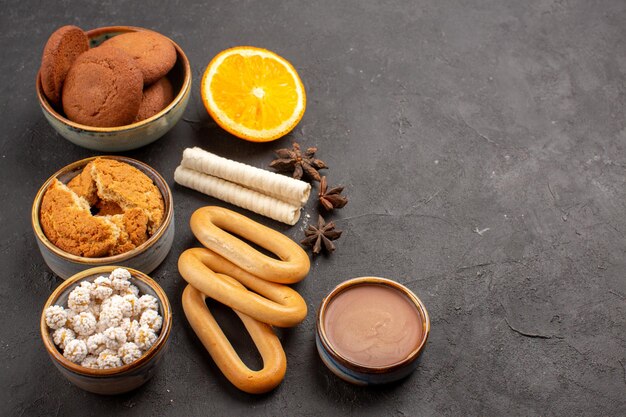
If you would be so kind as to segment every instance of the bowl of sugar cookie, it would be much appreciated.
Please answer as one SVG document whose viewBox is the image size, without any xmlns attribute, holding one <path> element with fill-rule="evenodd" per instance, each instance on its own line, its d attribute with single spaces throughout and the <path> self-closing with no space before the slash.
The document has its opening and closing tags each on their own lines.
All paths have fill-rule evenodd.
<svg viewBox="0 0 626 417">
<path fill-rule="evenodd" d="M 172 325 L 171 306 L 163 289 L 147 275 L 134 269 L 114 266 L 93 268 L 79 273 L 62 282 L 50 296 L 43 307 L 40 322 L 40 329 L 44 346 L 53 363 L 63 376 L 81 389 L 98 394 L 111 395 L 132 391 L 147 382 L 156 372 L 164 357 Z"/>
<path fill-rule="evenodd" d="M 192 76 L 189 62 L 182 48 L 166 36 L 151 30 L 129 26 L 104 27 L 86 31 L 72 25 L 59 28 L 49 38 L 43 50 L 41 65 L 36 82 L 37 97 L 44 116 L 59 134 L 76 145 L 101 152 L 120 152 L 138 148 L 159 139 L 181 119 L 189 100 Z"/>
<path fill-rule="evenodd" d="M 40 252 L 49 268 L 63 280 L 91 267 L 118 265 L 150 273 L 164 260 L 171 248 L 175 234 L 173 199 L 167 183 L 155 169 L 140 161 L 127 157 L 110 155 L 88 158 L 71 163 L 53 174 L 40 188 L 34 200 L 31 213 L 32 226 Z"/>
</svg>

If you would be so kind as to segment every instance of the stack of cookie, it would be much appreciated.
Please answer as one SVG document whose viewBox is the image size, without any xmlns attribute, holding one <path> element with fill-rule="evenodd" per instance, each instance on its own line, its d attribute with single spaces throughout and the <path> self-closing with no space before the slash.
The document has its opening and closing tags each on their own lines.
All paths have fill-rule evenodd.
<svg viewBox="0 0 626 417">
<path fill-rule="evenodd" d="M 166 107 L 175 98 L 172 85 L 166 76 L 176 62 L 176 51 L 171 41 L 156 32 L 148 31 L 131 32 L 118 35 L 107 40 L 99 46 L 90 49 L 87 35 L 77 26 L 64 26 L 53 33 L 44 49 L 40 74 L 42 87 L 47 99 L 60 110 L 62 109 L 68 119 L 81 124 L 98 127 L 110 127 L 128 125 L 151 117 Z"/>
</svg>

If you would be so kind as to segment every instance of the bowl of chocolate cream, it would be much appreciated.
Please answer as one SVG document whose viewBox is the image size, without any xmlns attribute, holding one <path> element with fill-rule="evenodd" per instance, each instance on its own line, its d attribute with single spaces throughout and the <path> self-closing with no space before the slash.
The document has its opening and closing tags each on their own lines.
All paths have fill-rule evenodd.
<svg viewBox="0 0 626 417">
<path fill-rule="evenodd" d="M 418 364 L 417 359 L 425 346 L 430 330 L 430 320 L 425 306 L 413 292 L 404 286 L 392 280 L 375 277 L 361 277 L 348 280 L 340 284 L 325 297 L 318 309 L 316 343 L 318 352 L 323 362 L 332 372 L 345 381 L 359 385 L 372 385 L 388 383 L 404 378 L 414 371 Z"/>
</svg>

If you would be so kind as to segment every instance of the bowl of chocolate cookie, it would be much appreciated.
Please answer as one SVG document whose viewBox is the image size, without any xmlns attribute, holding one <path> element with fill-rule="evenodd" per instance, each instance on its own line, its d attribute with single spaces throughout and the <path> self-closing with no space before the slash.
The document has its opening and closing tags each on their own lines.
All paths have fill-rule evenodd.
<svg viewBox="0 0 626 417">
<path fill-rule="evenodd" d="M 166 36 L 150 30 L 131 26 L 112 26 L 85 31 L 75 26 L 62 26 L 51 35 L 43 50 L 41 66 L 37 76 L 36 89 L 41 109 L 46 119 L 59 134 L 76 145 L 101 152 L 120 152 L 138 148 L 161 138 L 181 119 L 189 100 L 192 76 L 189 62 L 182 48 Z"/>
<path fill-rule="evenodd" d="M 64 279 L 90 268 L 102 266 L 117 265 L 136 269 L 149 274 L 164 260 L 171 248 L 174 236 L 174 212 L 171 192 L 166 182 L 158 172 L 143 162 L 120 156 L 101 156 L 84 159 L 65 166 L 50 177 L 39 190 L 32 206 L 31 219 L 38 246 L 47 265 L 54 273 Z"/>
</svg>

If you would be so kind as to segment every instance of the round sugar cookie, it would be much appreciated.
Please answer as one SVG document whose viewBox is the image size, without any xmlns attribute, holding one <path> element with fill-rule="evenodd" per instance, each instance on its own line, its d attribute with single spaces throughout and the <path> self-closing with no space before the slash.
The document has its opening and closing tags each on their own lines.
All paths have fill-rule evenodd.
<svg viewBox="0 0 626 417">
<path fill-rule="evenodd" d="M 122 49 L 134 59 L 136 64 L 142 72 L 145 86 L 149 85 L 155 82 L 167 74 L 175 64 L 176 60 L 176 51 L 172 42 L 165 37 L 155 32 L 149 31 L 140 31 L 122 34 L 114 37 L 104 42 L 101 46 L 113 46 Z"/>
<path fill-rule="evenodd" d="M 77 57 L 89 49 L 89 44 L 87 35 L 79 28 L 75 26 L 69 25 L 58 29 L 51 35 L 46 44 L 43 51 L 42 60 L 40 71 L 40 78 L 43 91 L 48 100 L 55 105 L 60 105 L 62 88 L 68 72 Z"/>
<path fill-rule="evenodd" d="M 109 127 L 126 125 L 134 122 L 142 100 L 143 78 L 141 73 L 130 56 L 121 50 L 111 47 L 99 47 L 90 50 L 81 55 L 73 64 L 67 76 L 63 90 L 62 97 L 63 108 L 67 117 L 74 122 L 97 127 Z"/>
</svg>

